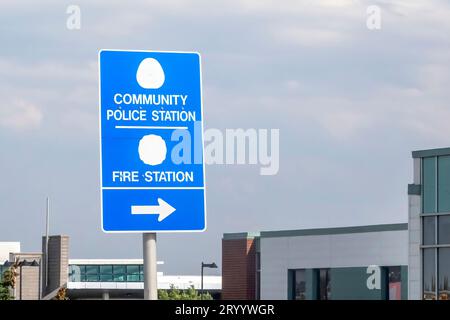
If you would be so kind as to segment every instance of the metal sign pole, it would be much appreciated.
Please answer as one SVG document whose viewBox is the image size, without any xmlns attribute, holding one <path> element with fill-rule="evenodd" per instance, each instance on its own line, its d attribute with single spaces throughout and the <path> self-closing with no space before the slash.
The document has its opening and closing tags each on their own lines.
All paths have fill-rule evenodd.
<svg viewBox="0 0 450 320">
<path fill-rule="evenodd" d="M 143 233 L 143 255 L 144 265 L 143 263 L 144 271 L 144 300 L 158 300 L 157 291 L 157 266 L 156 243 L 156 233 Z"/>
</svg>

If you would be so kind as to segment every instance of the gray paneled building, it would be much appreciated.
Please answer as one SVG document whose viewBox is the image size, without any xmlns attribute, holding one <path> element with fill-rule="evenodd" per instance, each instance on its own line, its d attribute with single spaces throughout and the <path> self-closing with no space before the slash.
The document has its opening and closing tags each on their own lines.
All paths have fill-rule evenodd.
<svg viewBox="0 0 450 320">
<path fill-rule="evenodd" d="M 266 299 L 321 300 L 364 299 L 370 300 L 389 299 L 396 300 L 407 299 L 408 228 L 406 224 L 393 224 L 335 228 L 274 231 L 261 232 L 258 236 L 241 233 L 224 235 L 223 244 L 226 254 L 224 258 L 231 266 L 230 259 L 242 261 L 238 254 L 231 252 L 241 237 L 243 242 L 253 241 L 256 272 L 248 271 L 250 263 L 245 264 L 242 271 L 236 268 L 227 270 L 224 261 L 223 274 L 223 296 L 228 295 L 230 299 L 237 298 L 227 292 L 227 288 L 234 288 L 232 281 L 238 277 L 228 273 L 234 272 L 241 274 L 246 272 L 255 279 L 255 298 Z M 251 254 L 251 250 L 241 251 L 241 254 Z"/>
</svg>

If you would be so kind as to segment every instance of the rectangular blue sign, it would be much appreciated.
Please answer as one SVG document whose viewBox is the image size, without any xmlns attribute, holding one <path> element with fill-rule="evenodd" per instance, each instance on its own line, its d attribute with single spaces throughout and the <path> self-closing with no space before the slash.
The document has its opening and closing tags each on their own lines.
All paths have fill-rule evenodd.
<svg viewBox="0 0 450 320">
<path fill-rule="evenodd" d="M 205 231 L 206 225 L 205 184 L 203 153 L 203 116 L 201 82 L 201 65 L 199 53 L 181 52 L 129 51 L 117 50 L 100 50 L 99 55 L 100 101 L 100 121 L 102 229 L 106 232 L 160 232 Z"/>
</svg>

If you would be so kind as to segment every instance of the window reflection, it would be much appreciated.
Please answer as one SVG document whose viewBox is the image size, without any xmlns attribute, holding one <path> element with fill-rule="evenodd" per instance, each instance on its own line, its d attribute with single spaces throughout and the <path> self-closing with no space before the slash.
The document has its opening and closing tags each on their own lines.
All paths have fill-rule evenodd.
<svg viewBox="0 0 450 320">
<path fill-rule="evenodd" d="M 436 286 L 435 263 L 435 249 L 424 249 L 423 252 L 423 299 L 428 300 L 436 300 Z"/>
<path fill-rule="evenodd" d="M 295 284 L 295 292 L 294 299 L 297 300 L 305 300 L 306 298 L 306 287 L 305 270 L 295 270 L 294 278 Z"/>
<path fill-rule="evenodd" d="M 439 300 L 449 300 L 450 294 L 449 277 L 450 279 L 450 248 L 440 248 L 438 257 L 439 259 L 438 263 L 439 277 Z"/>
<path fill-rule="evenodd" d="M 138 282 L 143 281 L 143 265 L 69 265 L 69 281 L 76 282 Z"/>
</svg>

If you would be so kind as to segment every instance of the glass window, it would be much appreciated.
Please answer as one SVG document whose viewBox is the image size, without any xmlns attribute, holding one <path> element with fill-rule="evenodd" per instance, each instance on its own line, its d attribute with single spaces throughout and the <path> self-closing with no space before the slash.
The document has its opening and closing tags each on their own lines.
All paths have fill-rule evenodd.
<svg viewBox="0 0 450 320">
<path fill-rule="evenodd" d="M 139 270 L 140 280 L 141 282 L 144 281 L 144 276 L 143 265 L 139 265 Z"/>
<path fill-rule="evenodd" d="M 319 299 L 322 300 L 330 300 L 331 298 L 330 274 L 330 269 L 320 269 L 319 272 L 319 282 L 318 286 L 319 290 Z"/>
<path fill-rule="evenodd" d="M 113 276 L 113 281 L 116 282 L 125 282 L 126 280 L 126 275 L 124 274 L 118 274 L 114 273 Z"/>
<path fill-rule="evenodd" d="M 84 265 L 72 265 L 72 270 L 76 271 L 74 272 L 79 272 L 81 274 L 85 274 L 86 272 L 86 266 Z"/>
<path fill-rule="evenodd" d="M 439 216 L 438 219 L 438 243 L 441 244 L 450 244 L 450 216 Z"/>
<path fill-rule="evenodd" d="M 127 274 L 139 274 L 139 265 L 128 265 L 127 268 Z"/>
<path fill-rule="evenodd" d="M 392 266 L 387 268 L 388 276 L 389 296 L 388 295 L 389 300 L 401 300 L 401 267 L 399 266 Z"/>
<path fill-rule="evenodd" d="M 97 265 L 87 265 L 86 268 L 86 273 L 87 275 L 91 275 L 98 274 L 99 272 L 99 266 Z"/>
<path fill-rule="evenodd" d="M 70 277 L 71 281 L 75 282 L 79 282 L 84 281 L 85 277 L 85 266 L 74 265 L 70 265 L 69 272 Z"/>
<path fill-rule="evenodd" d="M 113 268 L 113 273 L 116 274 L 125 274 L 126 272 L 126 266 L 124 265 L 114 265 Z"/>
<path fill-rule="evenodd" d="M 126 278 L 127 278 L 127 282 L 138 282 L 140 281 L 140 277 L 139 274 L 133 275 L 128 274 Z"/>
<path fill-rule="evenodd" d="M 294 297 L 292 297 L 296 300 L 305 300 L 306 298 L 306 285 L 305 270 L 295 270 L 294 273 Z"/>
<path fill-rule="evenodd" d="M 95 282 L 99 281 L 99 275 L 97 274 L 87 274 L 86 277 L 86 281 L 91 282 Z"/>
<path fill-rule="evenodd" d="M 440 248 L 438 257 L 439 261 L 438 260 L 439 280 L 439 300 L 449 300 L 450 296 L 450 288 L 449 284 L 450 272 L 450 248 Z"/>
<path fill-rule="evenodd" d="M 423 158 L 423 213 L 432 213 L 436 212 L 436 161 L 434 156 L 430 158 Z"/>
<path fill-rule="evenodd" d="M 100 281 L 103 282 L 109 282 L 113 281 L 113 275 L 111 274 L 101 274 L 100 277 Z"/>
<path fill-rule="evenodd" d="M 112 274 L 112 265 L 101 265 L 100 268 L 100 274 Z"/>
<path fill-rule="evenodd" d="M 139 282 L 140 280 L 140 270 L 139 265 L 128 265 L 127 268 L 127 281 L 130 282 Z"/>
<path fill-rule="evenodd" d="M 434 216 L 432 217 L 424 217 L 423 220 L 423 244 L 426 245 L 434 245 L 435 243 L 435 218 Z"/>
<path fill-rule="evenodd" d="M 450 156 L 439 156 L 438 159 L 438 212 L 450 212 Z"/>
<path fill-rule="evenodd" d="M 424 249 L 423 252 L 423 299 L 428 300 L 436 300 L 436 285 L 435 262 L 435 251 L 434 247 L 429 249 Z"/>
</svg>

